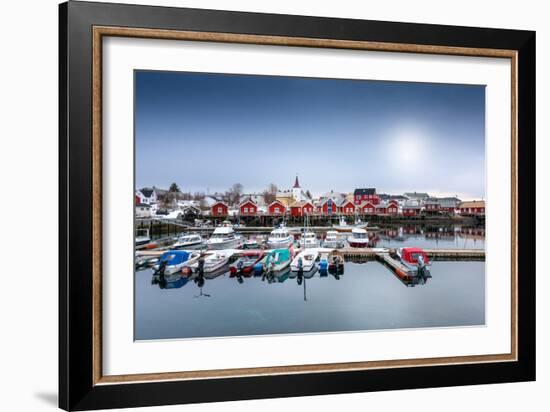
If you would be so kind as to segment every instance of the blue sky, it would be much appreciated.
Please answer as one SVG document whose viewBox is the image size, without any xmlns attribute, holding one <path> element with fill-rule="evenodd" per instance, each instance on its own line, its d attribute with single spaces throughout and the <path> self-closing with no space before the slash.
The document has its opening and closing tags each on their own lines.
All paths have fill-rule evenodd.
<svg viewBox="0 0 550 412">
<path fill-rule="evenodd" d="M 458 195 L 465 199 L 484 197 L 485 117 L 485 87 L 481 86 L 282 77 L 171 72 L 135 71 L 135 123 L 136 185 L 164 187 L 175 181 L 183 191 L 224 191 L 237 181 L 244 185 L 245 192 L 261 191 L 272 181 L 282 190 L 291 187 L 297 173 L 302 187 L 316 194 L 334 191 L 349 192 L 358 187 L 376 187 L 378 192 L 401 193 L 408 191 L 426 191 L 436 195 Z"/>
</svg>

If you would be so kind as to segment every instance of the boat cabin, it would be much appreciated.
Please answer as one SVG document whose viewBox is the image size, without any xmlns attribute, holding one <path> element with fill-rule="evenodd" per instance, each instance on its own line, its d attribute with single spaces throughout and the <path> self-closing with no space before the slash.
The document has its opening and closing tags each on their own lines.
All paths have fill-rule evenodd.
<svg viewBox="0 0 550 412">
<path fill-rule="evenodd" d="M 421 256 L 423 260 L 424 264 L 429 265 L 430 261 L 428 256 L 424 250 L 418 248 L 407 247 L 409 248 L 403 248 L 401 254 L 401 258 L 406 262 L 412 264 L 419 264 L 419 257 Z"/>
</svg>

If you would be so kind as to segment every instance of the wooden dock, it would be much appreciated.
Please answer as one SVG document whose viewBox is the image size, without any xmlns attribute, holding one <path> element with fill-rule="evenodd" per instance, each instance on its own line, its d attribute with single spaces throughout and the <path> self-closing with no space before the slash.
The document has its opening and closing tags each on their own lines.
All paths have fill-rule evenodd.
<svg viewBox="0 0 550 412">
<path fill-rule="evenodd" d="M 453 261 L 468 260 L 481 261 L 485 260 L 485 250 L 469 249 L 423 249 L 433 261 Z M 346 259 L 350 259 L 353 260 L 354 258 L 363 259 L 368 258 L 373 259 L 382 254 L 389 254 L 392 249 L 384 248 L 351 248 L 347 248 L 339 249 Z"/>
<path fill-rule="evenodd" d="M 485 261 L 485 251 L 476 249 L 424 249 L 432 261 Z M 392 250 L 387 248 L 355 248 L 345 247 L 347 248 L 336 249 L 343 255 L 346 260 L 352 261 L 366 261 L 375 260 L 383 256 L 392 254 Z M 138 256 L 159 256 L 170 248 L 161 248 L 163 249 L 145 250 L 136 251 Z M 237 249 L 235 253 L 239 252 Z"/>
</svg>

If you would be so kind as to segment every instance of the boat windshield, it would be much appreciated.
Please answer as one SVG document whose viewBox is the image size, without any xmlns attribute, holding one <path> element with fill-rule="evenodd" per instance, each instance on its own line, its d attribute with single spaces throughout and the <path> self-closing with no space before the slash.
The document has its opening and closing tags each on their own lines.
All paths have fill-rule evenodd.
<svg viewBox="0 0 550 412">
<path fill-rule="evenodd" d="M 234 234 L 230 233 L 215 233 L 210 237 L 213 239 L 220 239 L 233 238 L 234 236 Z"/>
<path fill-rule="evenodd" d="M 367 233 L 354 233 L 354 237 L 359 239 L 363 239 L 367 238 Z"/>
</svg>

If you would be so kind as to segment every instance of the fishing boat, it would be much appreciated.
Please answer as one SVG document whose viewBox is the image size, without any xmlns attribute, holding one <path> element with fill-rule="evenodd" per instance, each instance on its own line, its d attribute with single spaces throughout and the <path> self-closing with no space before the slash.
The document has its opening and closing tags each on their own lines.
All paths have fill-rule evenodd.
<svg viewBox="0 0 550 412">
<path fill-rule="evenodd" d="M 315 233 L 311 231 L 305 231 L 302 235 L 299 241 L 299 244 L 301 248 L 309 248 L 318 247 L 319 245 L 319 241 Z"/>
<path fill-rule="evenodd" d="M 294 238 L 288 231 L 284 225 L 281 225 L 280 227 L 273 230 L 268 238 L 267 242 L 268 248 L 275 249 L 285 248 L 289 248 L 293 243 Z"/>
<path fill-rule="evenodd" d="M 347 239 L 350 246 L 353 247 L 363 248 L 368 247 L 369 241 L 368 235 L 366 230 L 361 228 L 353 228 L 351 232 L 352 232 L 350 236 Z"/>
<path fill-rule="evenodd" d="M 263 258 L 265 253 L 261 251 L 252 251 L 243 253 L 241 257 L 236 260 L 230 267 L 230 272 L 232 275 L 237 274 L 248 274 L 252 273 L 255 264 L 259 262 Z"/>
<path fill-rule="evenodd" d="M 327 231 L 326 236 L 323 242 L 323 247 L 328 248 L 340 248 L 344 246 L 344 241 L 338 231 L 334 230 L 331 230 Z"/>
<path fill-rule="evenodd" d="M 243 249 L 260 249 L 265 242 L 265 238 L 261 237 L 263 236 L 257 235 L 259 236 L 249 238 L 249 239 L 245 240 L 245 241 L 243 245 Z"/>
<path fill-rule="evenodd" d="M 315 263 L 320 253 L 315 249 L 308 249 L 310 250 L 305 250 L 299 253 L 292 261 L 290 265 L 292 271 L 303 271 L 305 272 L 311 270 L 315 267 Z"/>
<path fill-rule="evenodd" d="M 189 266 L 192 270 L 192 272 L 199 273 L 202 271 L 204 273 L 209 273 L 214 272 L 221 268 L 229 262 L 229 260 L 234 253 L 232 250 L 220 250 L 213 253 L 207 255 Z"/>
<path fill-rule="evenodd" d="M 358 218 L 356 219 L 354 224 L 351 225 L 347 223 L 347 222 L 343 216 L 341 216 L 339 220 L 339 224 L 337 225 L 333 225 L 334 229 L 340 232 L 350 232 L 354 229 L 366 229 L 368 226 L 368 222 L 364 222 L 364 223 Z"/>
<path fill-rule="evenodd" d="M 280 249 L 276 249 L 269 252 L 258 262 L 254 266 L 254 272 L 258 274 L 264 273 L 277 272 L 282 270 L 289 266 L 291 261 L 291 251 L 285 247 Z"/>
<path fill-rule="evenodd" d="M 232 227 L 223 226 L 216 228 L 211 236 L 206 242 L 208 249 L 218 250 L 227 249 L 233 249 L 238 248 L 242 246 L 244 242 L 244 238 L 240 235 L 236 234 L 235 233 Z"/>
<path fill-rule="evenodd" d="M 166 275 L 170 275 L 181 271 L 184 267 L 192 264 L 197 261 L 200 256 L 200 252 L 195 252 L 180 250 L 171 250 L 163 253 L 160 257 L 158 261 L 153 267 L 155 274 Z"/>
<path fill-rule="evenodd" d="M 424 273 L 428 271 L 431 265 L 429 258 L 425 251 L 419 248 L 409 247 L 405 247 L 396 249 L 396 253 L 402 264 L 410 270 L 415 273 Z"/>
<path fill-rule="evenodd" d="M 147 244 L 151 242 L 151 239 L 149 235 L 149 230 L 147 229 L 139 229 L 136 231 L 135 242 L 135 246 L 142 246 Z"/>
<path fill-rule="evenodd" d="M 179 237 L 172 247 L 172 248 L 177 249 L 183 249 L 191 247 L 196 247 L 200 246 L 204 244 L 204 240 L 202 238 L 200 234 L 187 234 Z"/>
</svg>

